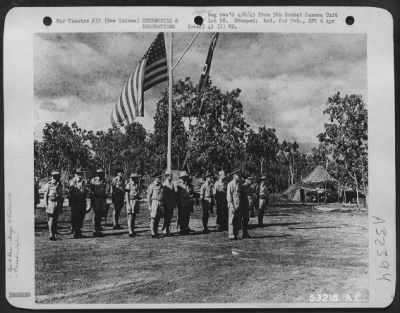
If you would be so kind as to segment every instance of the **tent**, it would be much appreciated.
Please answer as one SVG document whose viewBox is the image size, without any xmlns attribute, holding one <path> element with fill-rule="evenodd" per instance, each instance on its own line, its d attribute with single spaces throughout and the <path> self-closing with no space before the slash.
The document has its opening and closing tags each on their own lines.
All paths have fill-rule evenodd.
<svg viewBox="0 0 400 313">
<path fill-rule="evenodd" d="M 319 195 L 326 192 L 327 184 L 330 183 L 337 183 L 336 179 L 331 176 L 321 165 L 317 165 L 309 175 L 307 176 L 300 182 L 291 186 L 279 196 L 290 201 L 307 202 L 307 194 L 317 194 L 317 199 L 319 202 Z"/>
</svg>

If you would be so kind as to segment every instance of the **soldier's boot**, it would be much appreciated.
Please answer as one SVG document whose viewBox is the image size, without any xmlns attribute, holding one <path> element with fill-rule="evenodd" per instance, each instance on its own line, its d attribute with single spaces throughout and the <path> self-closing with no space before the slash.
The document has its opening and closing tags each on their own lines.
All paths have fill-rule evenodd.
<svg viewBox="0 0 400 313">
<path fill-rule="evenodd" d="M 245 220 L 241 223 L 243 224 L 242 226 L 243 230 L 243 234 L 242 238 L 251 238 L 251 237 L 248 232 L 248 225 L 249 221 L 248 220 Z"/>
<path fill-rule="evenodd" d="M 263 215 L 259 215 L 258 218 L 258 224 L 259 226 L 263 226 Z"/>
</svg>

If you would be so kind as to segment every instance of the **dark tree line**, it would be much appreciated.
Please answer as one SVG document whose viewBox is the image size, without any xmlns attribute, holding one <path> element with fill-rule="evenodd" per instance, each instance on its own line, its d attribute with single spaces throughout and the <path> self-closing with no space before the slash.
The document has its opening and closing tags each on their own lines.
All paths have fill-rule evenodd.
<svg viewBox="0 0 400 313">
<path fill-rule="evenodd" d="M 367 133 L 367 113 L 366 106 L 360 96 L 353 95 L 342 98 L 339 93 L 328 99 L 324 113 L 329 117 L 329 122 L 325 124 L 325 131 L 317 136 L 321 144 L 309 154 L 300 152 L 298 142 L 279 141 L 275 128 L 261 127 L 257 130 L 252 130 L 246 122 L 243 113 L 243 106 L 240 100 L 240 88 L 224 93 L 210 81 L 205 91 L 200 95 L 190 79 L 186 78 L 175 83 L 173 87 L 173 108 L 172 161 L 173 169 L 185 170 L 192 174 L 198 174 L 210 170 L 215 172 L 224 169 L 227 173 L 238 168 L 247 175 L 257 176 L 266 175 L 274 192 L 279 192 L 300 181 L 318 165 L 322 165 L 344 185 L 367 191 L 368 182 Z M 58 122 L 47 123 L 43 129 L 42 141 L 34 141 L 35 165 L 35 176 L 47 177 L 52 168 L 58 168 L 68 175 L 77 167 L 84 167 L 91 176 L 99 166 L 105 170 L 107 176 L 114 175 L 117 168 L 121 168 L 128 173 L 151 174 L 164 171 L 166 167 L 168 111 L 168 95 L 165 91 L 158 102 L 154 119 L 154 131 L 150 134 L 137 121 L 123 129 L 111 128 L 106 131 L 94 131 L 82 129 L 75 123 L 70 124 Z"/>
</svg>

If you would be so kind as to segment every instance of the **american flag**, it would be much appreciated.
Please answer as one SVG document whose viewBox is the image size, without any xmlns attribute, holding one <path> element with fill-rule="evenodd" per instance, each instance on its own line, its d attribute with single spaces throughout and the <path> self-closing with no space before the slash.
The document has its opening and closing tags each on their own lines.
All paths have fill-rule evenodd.
<svg viewBox="0 0 400 313">
<path fill-rule="evenodd" d="M 144 112 L 144 92 L 147 90 L 160 83 L 168 80 L 168 68 L 166 54 L 165 42 L 163 33 L 159 33 L 141 60 L 125 85 L 120 96 L 111 113 L 111 122 L 114 127 L 131 124 L 137 116 L 143 116 Z"/>
</svg>

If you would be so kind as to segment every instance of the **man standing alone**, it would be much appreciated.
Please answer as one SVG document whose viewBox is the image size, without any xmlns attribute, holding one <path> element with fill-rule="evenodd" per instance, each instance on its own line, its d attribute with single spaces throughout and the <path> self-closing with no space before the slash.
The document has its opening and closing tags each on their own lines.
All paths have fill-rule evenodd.
<svg viewBox="0 0 400 313">
<path fill-rule="evenodd" d="M 119 229 L 123 228 L 119 225 L 119 219 L 122 208 L 124 204 L 125 186 L 125 182 L 123 176 L 122 178 L 123 173 L 122 169 L 117 169 L 117 176 L 112 179 L 111 186 L 112 190 L 111 191 L 112 198 L 112 202 L 114 206 L 113 217 L 113 229 Z"/>
<path fill-rule="evenodd" d="M 203 233 L 209 233 L 208 225 L 208 221 L 211 210 L 212 212 L 213 199 L 214 195 L 213 194 L 213 186 L 211 182 L 212 173 L 207 171 L 206 176 L 206 180 L 202 185 L 200 189 L 200 203 L 202 210 L 202 215 Z"/>
<path fill-rule="evenodd" d="M 150 227 L 152 238 L 158 238 L 158 228 L 160 219 L 163 215 L 164 203 L 164 189 L 161 183 L 161 175 L 156 175 L 152 184 L 148 187 L 147 194 L 147 199 L 150 212 L 151 220 Z"/>
<path fill-rule="evenodd" d="M 240 215 L 241 207 L 241 189 L 240 178 L 238 173 L 234 173 L 232 181 L 228 184 L 227 189 L 227 198 L 229 213 L 229 239 L 234 240 L 238 239 L 238 234 L 240 226 L 241 219 Z"/>
<path fill-rule="evenodd" d="M 140 193 L 138 181 L 138 176 L 136 173 L 132 173 L 128 182 L 125 187 L 126 192 L 125 201 L 126 199 L 127 219 L 129 237 L 134 237 L 135 235 L 134 228 L 136 216 L 139 212 L 139 199 L 140 201 L 139 193 Z"/>
<path fill-rule="evenodd" d="M 71 210 L 71 221 L 74 234 L 74 238 L 82 238 L 81 230 L 85 216 L 87 203 L 86 200 L 88 194 L 86 180 L 84 180 L 82 176 L 83 172 L 80 168 L 76 169 L 74 178 L 70 181 L 69 188 L 69 199 Z"/>
</svg>

